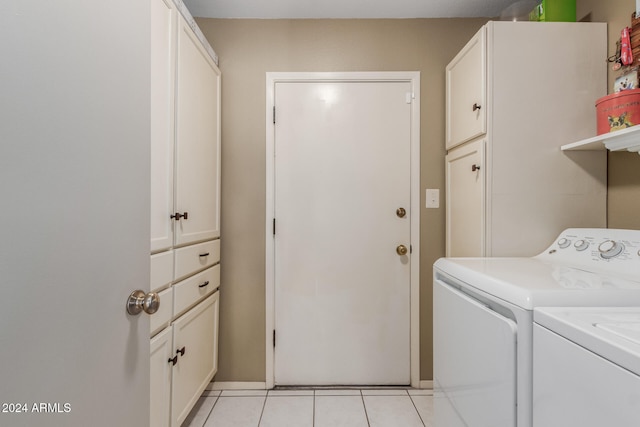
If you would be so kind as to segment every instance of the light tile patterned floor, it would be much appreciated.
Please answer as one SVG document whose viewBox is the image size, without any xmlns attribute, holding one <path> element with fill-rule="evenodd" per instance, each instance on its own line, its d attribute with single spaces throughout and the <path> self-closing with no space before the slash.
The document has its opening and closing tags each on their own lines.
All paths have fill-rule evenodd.
<svg viewBox="0 0 640 427">
<path fill-rule="evenodd" d="M 181 427 L 376 427 L 432 427 L 433 399 L 432 390 L 404 389 L 318 389 L 316 390 L 243 390 L 206 391 Z"/>
</svg>

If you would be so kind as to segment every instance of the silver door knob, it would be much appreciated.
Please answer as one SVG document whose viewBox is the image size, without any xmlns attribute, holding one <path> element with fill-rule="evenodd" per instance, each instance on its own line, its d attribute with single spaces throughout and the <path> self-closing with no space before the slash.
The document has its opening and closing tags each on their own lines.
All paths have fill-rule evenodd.
<svg viewBox="0 0 640 427">
<path fill-rule="evenodd" d="M 129 297 L 127 301 L 127 312 L 132 315 L 138 315 L 143 311 L 149 314 L 154 314 L 159 309 L 160 303 L 160 299 L 158 294 L 154 292 L 151 292 L 147 294 L 141 290 L 135 290 Z"/>
<path fill-rule="evenodd" d="M 397 254 L 401 256 L 403 256 L 407 254 L 408 252 L 408 248 L 404 245 L 399 245 L 396 249 Z"/>
</svg>

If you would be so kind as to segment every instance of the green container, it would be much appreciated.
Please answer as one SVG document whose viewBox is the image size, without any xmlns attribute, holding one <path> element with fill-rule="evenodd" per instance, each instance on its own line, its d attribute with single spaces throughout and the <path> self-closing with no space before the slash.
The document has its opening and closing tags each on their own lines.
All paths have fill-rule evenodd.
<svg viewBox="0 0 640 427">
<path fill-rule="evenodd" d="M 576 0 L 542 0 L 530 13 L 529 17 L 530 21 L 551 22 L 576 22 Z"/>
</svg>

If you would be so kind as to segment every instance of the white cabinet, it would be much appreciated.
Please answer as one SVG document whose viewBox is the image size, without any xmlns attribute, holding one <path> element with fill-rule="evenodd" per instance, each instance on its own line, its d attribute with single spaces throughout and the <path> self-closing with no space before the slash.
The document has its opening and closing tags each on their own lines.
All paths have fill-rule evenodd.
<svg viewBox="0 0 640 427">
<path fill-rule="evenodd" d="M 154 427 L 170 427 L 170 406 L 171 392 L 172 362 L 169 362 L 173 357 L 174 352 L 172 342 L 172 329 L 169 327 L 164 330 L 151 339 L 150 356 L 150 388 L 151 396 L 150 400 L 151 404 L 150 417 L 151 421 L 150 425 Z"/>
<path fill-rule="evenodd" d="M 151 123 L 152 146 L 151 159 L 151 251 L 155 252 L 178 246 L 214 239 L 220 237 L 220 85 L 221 73 L 206 49 L 170 0 L 152 0 L 152 53 L 151 88 L 152 100 Z"/>
<path fill-rule="evenodd" d="M 484 165 L 485 145 L 485 139 L 479 139 L 449 152 L 446 157 L 447 207 L 447 224 L 455 224 L 455 227 L 447 227 L 447 240 L 446 256 L 476 256 L 483 253 L 485 242 L 485 229 L 484 225 L 485 217 L 485 168 L 479 165 Z"/>
<path fill-rule="evenodd" d="M 220 208 L 219 204 L 220 182 L 220 128 L 219 124 L 220 104 L 220 72 L 211 58 L 194 33 L 184 20 L 180 20 L 178 35 L 176 104 L 176 151 L 175 212 L 182 216 L 176 227 L 175 245 L 179 245 L 216 238 L 220 236 Z"/>
<path fill-rule="evenodd" d="M 486 76 L 486 31 L 481 30 L 470 40 L 450 64 L 446 68 L 446 97 L 447 101 L 446 120 L 446 149 L 450 149 L 459 144 L 486 133 L 486 87 L 487 83 Z"/>
<path fill-rule="evenodd" d="M 447 122 L 446 141 L 447 247 L 447 256 L 530 256 L 542 251 L 563 229 L 571 227 L 606 227 L 606 154 L 599 152 L 563 152 L 558 148 L 565 142 L 595 134 L 595 101 L 606 93 L 606 33 L 606 24 L 581 23 L 488 22 L 446 68 Z"/>
<path fill-rule="evenodd" d="M 150 118 L 151 126 L 151 252 L 170 248 L 173 243 L 173 225 L 170 216 L 173 210 L 174 131 L 174 123 L 175 105 L 174 101 L 175 83 L 175 56 L 177 12 L 171 0 L 151 0 L 151 114 Z"/>
<path fill-rule="evenodd" d="M 173 369 L 171 401 L 171 426 L 178 427 L 184 421 L 211 379 L 217 371 L 217 359 L 219 298 L 219 292 L 216 292 L 184 315 L 173 322 L 173 342 L 178 360 Z"/>
<path fill-rule="evenodd" d="M 186 418 L 204 390 L 217 371 L 219 300 L 219 292 L 215 292 L 186 313 L 151 339 L 150 384 L 150 407 L 151 427 L 179 427 Z"/>
<path fill-rule="evenodd" d="M 220 72 L 211 56 L 211 49 L 196 33 L 197 28 L 180 1 L 175 4 L 171 0 L 151 0 L 151 6 L 151 171 L 151 262 L 150 289 L 160 295 L 160 309 L 150 318 L 151 350 L 151 426 L 179 427 L 217 370 L 218 317 L 220 273 Z"/>
</svg>

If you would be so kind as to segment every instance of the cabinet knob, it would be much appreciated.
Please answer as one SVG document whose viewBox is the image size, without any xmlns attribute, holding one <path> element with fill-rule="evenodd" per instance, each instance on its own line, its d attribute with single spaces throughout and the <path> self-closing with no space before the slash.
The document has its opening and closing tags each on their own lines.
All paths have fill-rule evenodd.
<svg viewBox="0 0 640 427">
<path fill-rule="evenodd" d="M 475 164 L 473 164 L 471 169 L 473 173 L 474 172 L 480 170 L 480 166 Z"/>
<path fill-rule="evenodd" d="M 180 356 L 184 356 L 186 348 L 186 347 L 183 346 L 181 349 L 176 350 L 176 354 L 179 354 Z"/>
<path fill-rule="evenodd" d="M 170 358 L 168 359 L 168 363 L 171 363 L 173 367 L 174 366 L 176 365 L 178 360 L 178 356 L 177 355 L 172 358 Z"/>
<path fill-rule="evenodd" d="M 482 107 L 478 103 L 474 103 L 472 108 L 474 112 L 481 109 Z"/>
</svg>

